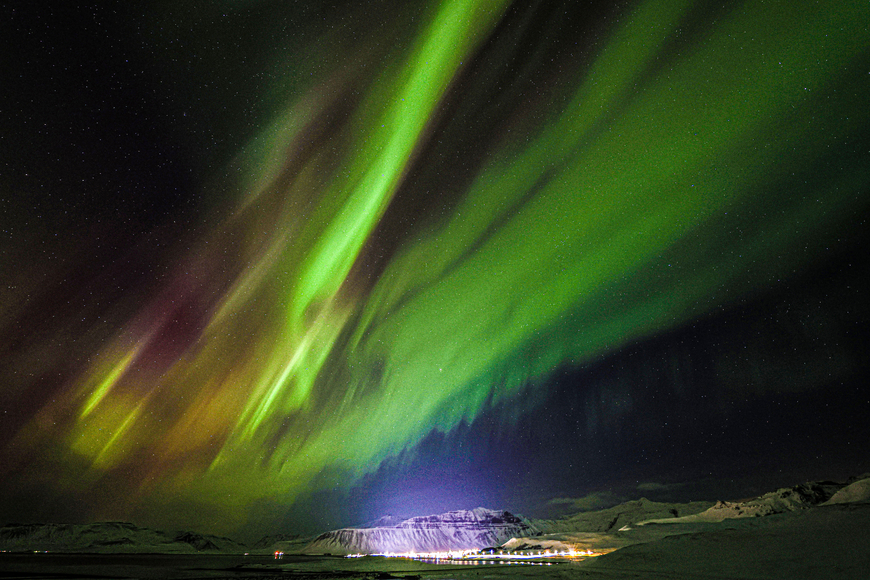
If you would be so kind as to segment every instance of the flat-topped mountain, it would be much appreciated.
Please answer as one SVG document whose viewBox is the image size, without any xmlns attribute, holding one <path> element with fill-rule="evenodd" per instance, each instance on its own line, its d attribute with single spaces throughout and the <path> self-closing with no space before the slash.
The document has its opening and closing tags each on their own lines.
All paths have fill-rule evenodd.
<svg viewBox="0 0 870 580">
<path fill-rule="evenodd" d="M 355 553 L 374 554 L 416 552 L 438 552 L 477 549 L 500 545 L 512 537 L 519 535 L 529 536 L 537 533 L 537 529 L 524 519 L 506 511 L 477 508 L 473 510 L 460 510 L 434 515 L 415 517 L 400 522 L 395 525 L 366 528 L 348 528 L 331 531 L 318 536 L 303 552 L 311 554 L 351 554 Z"/>
</svg>

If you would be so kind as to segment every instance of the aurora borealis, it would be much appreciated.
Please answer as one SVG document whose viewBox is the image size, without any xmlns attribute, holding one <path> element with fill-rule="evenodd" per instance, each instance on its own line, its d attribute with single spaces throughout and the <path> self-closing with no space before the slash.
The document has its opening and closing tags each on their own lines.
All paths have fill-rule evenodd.
<svg viewBox="0 0 870 580">
<path fill-rule="evenodd" d="M 262 1 L 200 4 L 145 2 L 110 8 L 8 9 L 2 111 L 2 295 L 0 313 L 2 491 L 15 501 L 0 516 L 9 519 L 125 519 L 225 533 L 266 531 L 380 515 L 378 509 L 419 510 L 592 493 L 635 477 L 663 481 L 771 476 L 778 470 L 867 468 L 866 427 L 855 424 L 870 403 L 856 385 L 867 364 L 866 258 L 863 254 L 870 179 L 870 9 L 866 2 L 705 2 L 649 0 L 629 4 L 458 0 L 297 5 Z M 838 436 L 837 451 L 804 442 L 799 432 Z M 734 456 L 719 463 L 709 457 L 727 448 Z"/>
</svg>

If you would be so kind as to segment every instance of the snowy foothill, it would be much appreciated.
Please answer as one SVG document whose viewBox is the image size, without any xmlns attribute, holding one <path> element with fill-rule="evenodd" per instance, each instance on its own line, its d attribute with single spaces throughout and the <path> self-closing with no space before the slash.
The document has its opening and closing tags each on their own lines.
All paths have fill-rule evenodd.
<svg viewBox="0 0 870 580">
<path fill-rule="evenodd" d="M 734 502 L 718 501 L 710 508 L 699 513 L 680 517 L 664 518 L 652 518 L 638 522 L 637 525 L 718 522 L 729 519 L 767 516 L 806 509 L 828 502 L 847 487 L 842 483 L 824 481 L 820 482 L 810 482 L 778 490 L 750 500 Z M 861 495 L 861 488 L 855 488 L 855 498 Z"/>
<path fill-rule="evenodd" d="M 832 497 L 821 505 L 826 505 L 844 503 L 865 502 L 870 501 L 870 476 L 865 475 L 834 493 Z"/>
<path fill-rule="evenodd" d="M 244 546 L 228 538 L 187 531 L 167 532 L 138 526 L 128 522 L 103 522 L 87 524 L 50 523 L 46 524 L 8 524 L 0 528 L 0 551 L 9 552 L 99 553 L 104 554 L 132 554 L 139 553 L 188 554 L 205 552 L 218 553 L 241 553 L 246 550 Z"/>
</svg>

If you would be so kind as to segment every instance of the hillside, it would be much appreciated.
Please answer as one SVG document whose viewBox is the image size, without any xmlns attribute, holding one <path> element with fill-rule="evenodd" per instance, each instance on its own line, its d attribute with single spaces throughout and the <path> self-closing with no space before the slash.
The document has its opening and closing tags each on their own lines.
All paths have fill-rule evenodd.
<svg viewBox="0 0 870 580">
<path fill-rule="evenodd" d="M 710 507 L 713 502 L 667 503 L 655 502 L 644 498 L 626 502 L 613 507 L 597 511 L 583 512 L 555 520 L 534 520 L 534 525 L 544 534 L 571 532 L 607 532 L 616 531 L 625 526 L 634 524 L 640 521 L 656 518 L 675 518 L 698 513 Z"/>
<path fill-rule="evenodd" d="M 41 551 L 71 553 L 160 553 L 165 554 L 207 552 L 240 553 L 246 551 L 244 546 L 226 538 L 186 531 L 176 532 L 166 532 L 141 527 L 125 522 L 105 522 L 89 524 L 9 524 L 0 528 L 0 550 L 11 552 L 26 552 Z"/>
<path fill-rule="evenodd" d="M 479 508 L 472 510 L 459 510 L 440 514 L 410 518 L 392 526 L 382 526 L 370 528 L 348 528 L 331 531 L 319 536 L 303 550 L 308 554 L 351 554 L 355 553 L 374 554 L 416 552 L 436 552 L 484 548 L 501 544 L 514 536 L 535 534 L 539 531 L 527 521 L 508 512 Z"/>
</svg>

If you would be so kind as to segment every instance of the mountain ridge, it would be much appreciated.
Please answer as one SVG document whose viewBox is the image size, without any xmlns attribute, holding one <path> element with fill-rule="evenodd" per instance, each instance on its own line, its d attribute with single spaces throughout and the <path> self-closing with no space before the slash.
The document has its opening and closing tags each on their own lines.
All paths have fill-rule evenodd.
<svg viewBox="0 0 870 580">
<path fill-rule="evenodd" d="M 846 483 L 827 481 L 814 481 L 783 488 L 743 501 L 730 502 L 720 500 L 707 509 L 698 513 L 672 518 L 655 518 L 638 522 L 636 525 L 717 522 L 730 519 L 753 517 L 761 517 L 802 510 L 821 505 L 829 501 L 841 490 L 846 487 Z"/>
<path fill-rule="evenodd" d="M 107 553 L 159 553 L 164 554 L 214 552 L 227 553 L 242 553 L 246 551 L 245 546 L 228 538 L 189 531 L 167 532 L 139 526 L 129 522 L 114 521 L 85 524 L 51 523 L 7 524 L 0 528 L 0 550 L 11 552 Z"/>
<path fill-rule="evenodd" d="M 664 503 L 641 498 L 601 510 L 580 512 L 554 520 L 528 519 L 505 510 L 479 508 L 404 518 L 388 515 L 357 526 L 328 531 L 316 536 L 303 536 L 286 533 L 266 536 L 248 546 L 224 537 L 188 531 L 166 532 L 117 521 L 86 524 L 51 523 L 10 523 L 0 527 L 0 551 L 117 554 L 253 553 L 356 554 L 459 551 L 503 546 L 507 549 L 527 549 L 575 547 L 585 542 L 592 548 L 603 540 L 620 545 L 625 531 L 649 524 L 685 525 L 714 523 L 729 520 L 772 515 L 846 503 L 870 501 L 870 476 L 864 474 L 844 482 L 819 481 L 783 488 L 743 501 Z"/>
<path fill-rule="evenodd" d="M 302 552 L 308 554 L 369 554 L 438 552 L 479 549 L 499 545 L 519 534 L 525 535 L 538 533 L 537 529 L 528 521 L 505 510 L 493 510 L 485 508 L 476 508 L 472 510 L 458 510 L 432 515 L 412 517 L 395 525 L 369 528 L 344 528 L 323 533 L 315 538 Z"/>
</svg>

